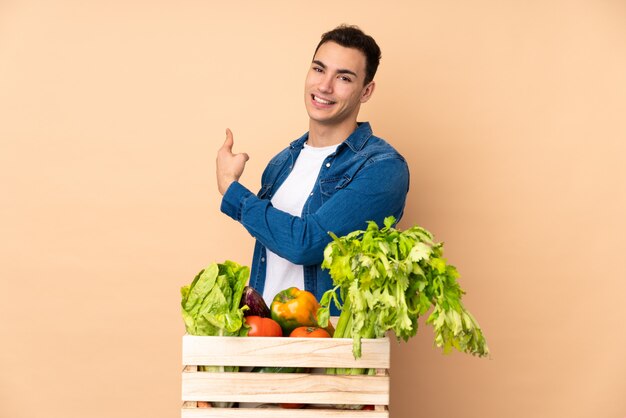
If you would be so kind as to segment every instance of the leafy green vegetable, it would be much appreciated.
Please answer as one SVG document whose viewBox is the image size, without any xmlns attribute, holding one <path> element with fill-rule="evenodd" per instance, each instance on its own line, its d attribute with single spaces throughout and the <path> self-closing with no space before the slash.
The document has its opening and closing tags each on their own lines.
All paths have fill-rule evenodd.
<svg viewBox="0 0 626 418">
<path fill-rule="evenodd" d="M 246 332 L 244 326 L 244 308 L 238 307 L 249 275 L 249 268 L 228 260 L 221 264 L 213 263 L 198 273 L 190 285 L 181 287 L 181 310 L 187 333 L 192 335 L 215 336 L 236 336 Z M 209 372 L 235 372 L 240 369 L 236 366 L 200 366 L 198 370 Z M 211 402 L 214 407 L 231 407 L 232 403 Z"/>
<path fill-rule="evenodd" d="M 379 228 L 375 222 L 369 221 L 366 231 L 354 231 L 340 238 L 330 233 L 334 240 L 325 248 L 322 268 L 328 269 L 336 287 L 324 293 L 321 302 L 322 307 L 318 312 L 318 321 L 322 327 L 328 321 L 330 303 L 334 303 L 342 311 L 338 321 L 334 337 L 353 338 L 353 353 L 356 359 L 361 356 L 361 338 L 382 338 L 388 330 L 393 330 L 397 338 L 405 341 L 417 334 L 418 318 L 433 309 L 426 323 L 433 326 L 435 333 L 435 345 L 443 348 L 444 353 L 450 352 L 452 348 L 477 356 L 487 356 L 489 351 L 481 329 L 473 316 L 466 310 L 461 302 L 463 291 L 457 281 L 459 275 L 455 267 L 447 264 L 443 256 L 443 244 L 434 242 L 432 234 L 418 225 L 401 232 L 394 228 L 395 218 L 389 217 L 384 220 L 384 228 Z M 348 373 L 357 374 L 365 372 L 359 369 L 350 370 L 330 370 L 329 373 Z M 337 289 L 344 303 L 342 308 L 336 294 Z"/>
<path fill-rule="evenodd" d="M 239 335 L 243 322 L 243 309 L 238 307 L 249 275 L 249 268 L 228 260 L 221 264 L 213 263 L 199 272 L 190 285 L 181 287 L 181 293 L 182 299 L 181 303 L 183 319 L 188 333 L 192 335 L 216 336 L 226 336 Z"/>
</svg>

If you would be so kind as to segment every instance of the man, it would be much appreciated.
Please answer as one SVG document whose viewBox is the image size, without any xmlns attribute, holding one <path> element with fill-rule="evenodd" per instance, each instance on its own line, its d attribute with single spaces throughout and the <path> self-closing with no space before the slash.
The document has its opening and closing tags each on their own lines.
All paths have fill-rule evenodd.
<svg viewBox="0 0 626 418">
<path fill-rule="evenodd" d="M 367 228 L 366 222 L 372 220 L 381 225 L 384 218 L 391 215 L 398 219 L 402 216 L 409 185 L 409 170 L 403 157 L 387 143 L 373 134 L 369 123 L 356 123 L 360 106 L 371 98 L 375 88 L 374 78 L 380 59 L 380 50 L 374 39 L 353 26 L 340 26 L 324 34 L 317 47 L 305 81 L 305 107 L 309 117 L 309 131 L 273 158 L 262 175 L 261 189 L 256 196 L 238 182 L 249 155 L 232 153 L 233 135 L 227 128 L 226 139 L 217 156 L 217 188 L 223 196 L 221 210 L 244 226 L 256 240 L 251 270 L 250 285 L 259 291 L 269 305 L 277 291 L 293 286 L 312 292 L 319 300 L 324 292 L 332 287 L 332 281 L 327 271 L 320 268 L 324 248 L 331 240 L 328 231 L 341 236 L 354 230 Z"/>
</svg>

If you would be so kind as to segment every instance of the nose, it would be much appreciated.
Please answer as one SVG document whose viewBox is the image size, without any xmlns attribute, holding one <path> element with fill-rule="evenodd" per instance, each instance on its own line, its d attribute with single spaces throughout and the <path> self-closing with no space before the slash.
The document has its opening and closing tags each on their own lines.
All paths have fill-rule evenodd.
<svg viewBox="0 0 626 418">
<path fill-rule="evenodd" d="M 334 78 L 329 74 L 325 74 L 323 78 L 321 79 L 318 87 L 320 92 L 327 93 L 331 93 L 333 89 L 333 82 Z"/>
</svg>

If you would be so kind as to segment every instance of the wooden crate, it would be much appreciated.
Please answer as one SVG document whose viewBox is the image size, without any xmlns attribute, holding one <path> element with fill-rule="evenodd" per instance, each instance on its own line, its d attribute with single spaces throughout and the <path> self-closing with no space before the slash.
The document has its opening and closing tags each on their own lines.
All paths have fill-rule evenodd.
<svg viewBox="0 0 626 418">
<path fill-rule="evenodd" d="M 352 339 L 333 338 L 241 337 L 217 337 L 184 335 L 183 340 L 182 406 L 181 418 L 311 418 L 326 417 L 349 418 L 388 418 L 389 392 L 390 342 L 388 337 L 362 340 L 362 357 L 355 361 L 352 352 Z M 312 373 L 253 373 L 249 372 L 225 373 L 199 372 L 197 366 L 259 366 L 312 368 Z M 303 403 L 307 406 L 303 409 L 225 408 L 197 408 L 197 401 L 253 403 Z M 376 369 L 376 375 L 323 375 L 323 368 L 338 368 L 365 368 Z M 328 406 L 337 404 L 352 405 L 375 405 L 375 410 L 359 410 L 335 409 Z"/>
</svg>

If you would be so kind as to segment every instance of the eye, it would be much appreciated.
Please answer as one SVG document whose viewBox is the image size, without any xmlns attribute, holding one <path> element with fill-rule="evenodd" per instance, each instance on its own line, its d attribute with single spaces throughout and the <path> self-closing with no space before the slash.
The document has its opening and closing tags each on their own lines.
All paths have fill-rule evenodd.
<svg viewBox="0 0 626 418">
<path fill-rule="evenodd" d="M 339 79 L 346 82 L 352 82 L 351 78 L 347 76 L 343 75 L 339 76 Z"/>
<path fill-rule="evenodd" d="M 321 67 L 314 66 L 313 68 L 312 66 L 313 71 L 320 73 L 324 71 L 323 70 Z"/>
</svg>

